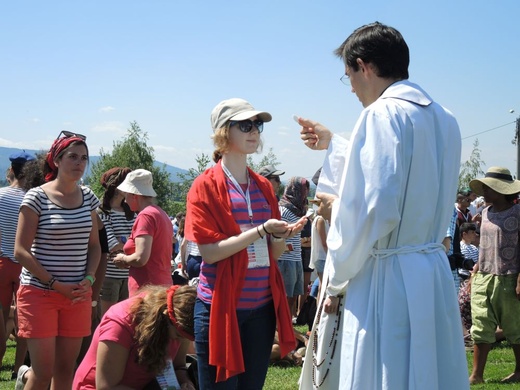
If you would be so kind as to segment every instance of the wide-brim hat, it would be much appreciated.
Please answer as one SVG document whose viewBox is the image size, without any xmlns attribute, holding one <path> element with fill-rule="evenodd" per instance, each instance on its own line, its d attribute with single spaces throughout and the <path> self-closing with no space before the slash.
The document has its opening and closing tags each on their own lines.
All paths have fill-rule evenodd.
<svg viewBox="0 0 520 390">
<path fill-rule="evenodd" d="M 212 111 L 210 119 L 211 121 L 211 125 L 214 131 L 224 126 L 228 121 L 232 120 L 239 121 L 249 119 L 255 116 L 264 122 L 269 122 L 272 120 L 272 116 L 268 112 L 255 110 L 251 104 L 245 100 L 240 98 L 231 98 L 220 102 Z"/>
<path fill-rule="evenodd" d="M 137 169 L 129 173 L 128 173 L 124 181 L 117 187 L 120 191 L 133 194 L 145 196 L 156 197 L 157 195 L 152 186 L 153 182 L 153 177 L 151 172 L 147 170 L 143 169 Z"/>
<path fill-rule="evenodd" d="M 484 178 L 472 180 L 469 184 L 472 191 L 478 195 L 483 195 L 483 185 L 485 185 L 497 192 L 503 195 L 510 195 L 520 193 L 520 180 L 514 180 L 510 172 L 507 168 L 499 167 L 490 167 L 486 173 Z"/>
</svg>

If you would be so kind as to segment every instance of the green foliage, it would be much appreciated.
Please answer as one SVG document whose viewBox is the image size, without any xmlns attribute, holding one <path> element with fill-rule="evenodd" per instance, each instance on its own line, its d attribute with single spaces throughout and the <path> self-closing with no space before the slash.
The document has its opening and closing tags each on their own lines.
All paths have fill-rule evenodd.
<svg viewBox="0 0 520 390">
<path fill-rule="evenodd" d="M 267 154 L 263 156 L 262 156 L 261 160 L 257 163 L 254 162 L 252 155 L 248 155 L 247 160 L 247 164 L 253 171 L 258 172 L 258 170 L 264 166 L 268 165 L 272 165 L 276 168 L 280 163 L 277 158 L 272 149 L 273 148 L 270 148 Z"/>
<path fill-rule="evenodd" d="M 469 158 L 466 162 L 462 163 L 461 162 L 461 166 L 459 176 L 459 189 L 469 187 L 469 182 L 474 179 L 483 176 L 484 172 L 482 168 L 486 163 L 481 159 L 481 151 L 479 148 L 479 142 L 477 138 L 473 144 L 473 149 Z"/>
<path fill-rule="evenodd" d="M 152 172 L 154 189 L 157 193 L 157 203 L 161 207 L 169 214 L 171 213 L 170 209 L 173 208 L 173 184 L 170 179 L 170 175 L 166 170 L 164 165 L 161 167 L 154 166 L 154 149 L 146 144 L 148 139 L 147 133 L 143 131 L 135 121 L 130 123 L 130 127 L 122 141 L 114 141 L 113 146 L 113 151 L 108 153 L 101 149 L 100 154 L 100 159 L 92 165 L 90 174 L 87 178 L 87 182 L 99 198 L 103 193 L 103 189 L 100 183 L 100 178 L 104 172 L 114 167 L 127 167 L 133 170 L 141 168 Z"/>
<path fill-rule="evenodd" d="M 211 162 L 211 157 L 203 153 L 200 155 L 196 155 L 195 159 L 197 166 L 196 168 L 190 168 L 187 173 L 178 173 L 178 176 L 181 181 L 174 184 L 175 198 L 178 202 L 186 203 L 186 197 L 189 190 L 194 180 L 208 168 L 208 166 Z"/>
</svg>

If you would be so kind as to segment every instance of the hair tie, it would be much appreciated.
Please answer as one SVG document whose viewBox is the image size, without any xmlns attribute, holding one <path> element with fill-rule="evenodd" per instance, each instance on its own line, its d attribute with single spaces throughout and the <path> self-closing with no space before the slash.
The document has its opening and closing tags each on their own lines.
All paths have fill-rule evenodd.
<svg viewBox="0 0 520 390">
<path fill-rule="evenodd" d="M 168 316 L 170 320 L 176 329 L 182 337 L 186 338 L 191 341 L 194 341 L 194 336 L 189 334 L 185 331 L 182 328 L 175 318 L 174 311 L 173 298 L 178 288 L 183 287 L 180 285 L 172 285 L 167 291 L 167 300 Z"/>
</svg>

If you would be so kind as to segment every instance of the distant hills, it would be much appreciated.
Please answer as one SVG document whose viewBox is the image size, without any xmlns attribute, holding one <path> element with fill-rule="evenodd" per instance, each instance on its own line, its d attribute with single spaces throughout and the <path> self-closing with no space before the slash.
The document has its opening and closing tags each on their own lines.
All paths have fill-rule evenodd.
<svg viewBox="0 0 520 390">
<path fill-rule="evenodd" d="M 4 147 L 0 147 L 0 180 L 4 179 L 6 170 L 10 167 L 11 163 L 10 164 L 9 156 L 14 153 L 22 151 L 22 149 Z M 188 171 L 183 169 L 173 166 L 166 164 L 165 169 L 169 174 L 170 172 L 170 177 L 173 182 L 178 182 L 182 180 L 178 177 L 178 173 L 185 173 Z M 86 177 L 90 172 L 90 168 L 93 164 L 99 160 L 100 156 L 90 156 L 90 161 L 87 167 L 87 171 L 85 174 Z M 35 154 L 40 151 L 36 150 L 32 150 L 26 149 L 25 151 L 29 153 Z M 164 165 L 164 164 L 155 160 L 155 165 L 161 167 Z"/>
</svg>

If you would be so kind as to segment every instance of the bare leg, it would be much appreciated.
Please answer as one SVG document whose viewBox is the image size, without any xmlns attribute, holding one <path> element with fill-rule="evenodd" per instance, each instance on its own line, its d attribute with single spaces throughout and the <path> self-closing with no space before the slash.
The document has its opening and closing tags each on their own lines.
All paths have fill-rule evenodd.
<svg viewBox="0 0 520 390">
<path fill-rule="evenodd" d="M 492 348 L 492 344 L 488 344 L 480 343 L 474 345 L 473 366 L 472 372 L 469 378 L 470 384 L 476 384 L 484 382 L 483 375 L 485 366 L 489 352 Z"/>
<path fill-rule="evenodd" d="M 27 371 L 25 375 L 25 385 L 24 390 L 47 390 L 51 381 L 55 358 L 56 339 L 52 336 L 51 338 L 27 339 L 27 344 L 31 358 L 31 370 Z"/>
<path fill-rule="evenodd" d="M 514 353 L 515 359 L 515 367 L 514 372 L 502 380 L 502 382 L 507 383 L 509 383 L 520 382 L 520 344 L 513 344 L 512 347 Z"/>
<path fill-rule="evenodd" d="M 24 363 L 28 348 L 27 347 L 27 340 L 23 338 L 17 336 L 16 342 L 15 362 L 13 372 L 17 373 L 21 365 L 25 364 Z M 18 329 L 17 312 L 15 306 L 14 311 L 14 320 L 16 332 Z"/>
<path fill-rule="evenodd" d="M 56 339 L 56 349 L 57 353 L 55 357 L 55 364 L 53 370 L 53 376 L 51 390 L 71 389 L 76 365 L 76 361 L 81 347 L 82 339 L 81 337 L 62 337 L 58 336 Z"/>
</svg>

